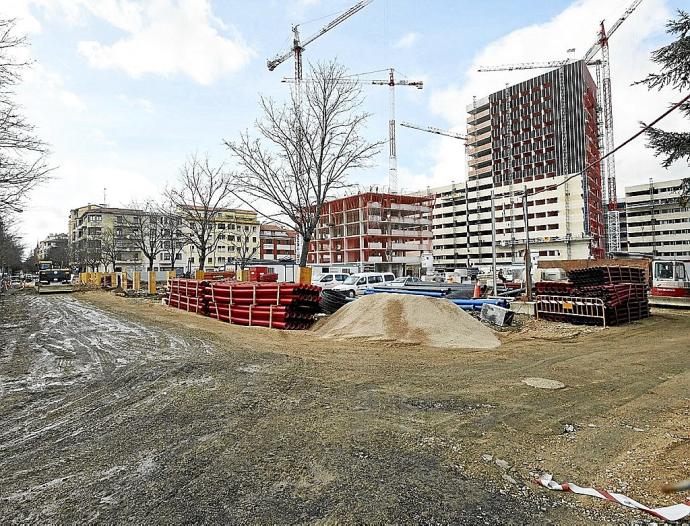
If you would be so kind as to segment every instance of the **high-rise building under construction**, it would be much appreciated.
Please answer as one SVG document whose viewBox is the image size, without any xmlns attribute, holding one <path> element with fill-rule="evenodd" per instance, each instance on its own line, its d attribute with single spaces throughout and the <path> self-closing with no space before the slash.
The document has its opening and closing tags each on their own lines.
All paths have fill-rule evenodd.
<svg viewBox="0 0 690 526">
<path fill-rule="evenodd" d="M 492 191 L 494 194 L 495 234 L 498 264 L 520 263 L 524 254 L 525 236 L 522 196 L 527 191 L 529 235 L 532 254 L 541 258 L 560 259 L 603 257 L 605 249 L 601 170 L 598 162 L 599 142 L 597 127 L 597 88 L 584 62 L 577 61 L 473 101 L 467 108 L 467 144 L 468 172 L 465 182 L 431 189 L 436 198 L 433 219 L 434 236 L 433 247 L 435 266 L 449 268 L 487 264 L 492 260 Z"/>
</svg>

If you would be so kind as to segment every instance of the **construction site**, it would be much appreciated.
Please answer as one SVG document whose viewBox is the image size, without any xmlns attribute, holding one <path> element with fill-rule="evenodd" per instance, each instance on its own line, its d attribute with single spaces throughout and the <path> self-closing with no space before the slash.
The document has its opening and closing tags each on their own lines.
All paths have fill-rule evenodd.
<svg viewBox="0 0 690 526">
<path fill-rule="evenodd" d="M 397 106 L 407 107 L 430 80 L 412 80 L 393 67 L 351 74 L 334 63 L 320 67 L 338 79 L 303 74 L 303 52 L 320 38 L 372 6 L 376 0 L 362 0 L 337 13 L 305 21 L 322 26 L 305 39 L 302 24 L 291 24 L 287 47 L 261 65 L 264 74 L 293 64 L 285 107 L 261 93 L 259 106 L 273 121 L 256 121 L 256 127 L 274 146 L 284 140 L 286 150 L 270 153 L 247 131 L 222 143 L 234 155 L 232 167 L 192 154 L 161 200 L 114 206 L 103 204 L 70 205 L 65 234 L 53 232 L 35 245 L 33 268 L 18 273 L 0 257 L 0 511 L 3 524 L 560 524 L 688 524 L 690 511 L 690 178 L 651 180 L 646 185 L 616 173 L 616 155 L 630 144 L 642 148 L 643 136 L 674 110 L 687 111 L 688 95 L 625 140 L 615 139 L 609 41 L 644 1 L 632 0 L 615 19 L 601 22 L 590 47 L 555 60 L 480 66 L 478 73 L 535 71 L 470 97 L 462 89 L 461 126 L 448 129 L 396 120 L 396 89 L 407 87 Z M 444 177 L 442 185 L 403 190 L 398 172 L 397 127 L 442 137 L 462 147 L 465 178 Z M 369 143 L 357 130 L 370 114 L 360 109 L 370 85 L 388 87 L 385 138 Z M 383 151 L 387 184 L 350 184 L 344 173 L 371 165 Z M 337 93 L 334 114 L 314 112 L 316 94 L 329 89 Z M 153 106 L 122 96 L 117 99 L 154 115 Z M 400 42 L 388 47 L 412 54 L 413 44 Z M 352 113 L 351 129 L 337 119 Z"/>
</svg>

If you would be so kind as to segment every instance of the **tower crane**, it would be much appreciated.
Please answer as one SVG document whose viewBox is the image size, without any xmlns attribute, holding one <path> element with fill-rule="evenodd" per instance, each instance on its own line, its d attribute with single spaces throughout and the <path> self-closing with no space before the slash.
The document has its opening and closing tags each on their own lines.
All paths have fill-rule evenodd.
<svg viewBox="0 0 690 526">
<path fill-rule="evenodd" d="M 404 121 L 399 124 L 403 127 L 414 129 L 449 137 L 462 140 L 466 140 L 467 138 L 465 135 L 455 132 L 431 126 L 422 126 L 413 124 Z"/>
<path fill-rule="evenodd" d="M 431 126 L 425 126 L 417 125 L 406 122 L 401 122 L 400 125 L 407 128 L 415 129 L 426 132 L 448 137 L 465 141 L 467 140 L 467 136 L 456 132 Z M 454 220 L 452 224 L 453 234 L 453 263 L 457 262 L 458 258 L 458 254 L 456 238 L 456 234 L 457 222 Z M 452 183 L 452 211 L 454 218 L 456 214 L 456 186 L 454 180 Z M 466 221 L 465 234 L 469 244 L 470 234 L 470 222 Z M 469 217 L 468 199 L 465 199 L 465 216 Z M 465 196 L 468 192 L 468 182 L 466 179 L 465 184 Z M 467 267 L 469 268 L 470 265 L 469 252 L 467 258 Z"/>
<path fill-rule="evenodd" d="M 294 79 L 297 84 L 302 80 L 302 53 L 305 47 L 318 38 L 358 12 L 374 1 L 372 0 L 363 0 L 358 2 L 332 20 L 318 31 L 303 41 L 300 40 L 299 28 L 299 24 L 292 25 L 293 39 L 293 45 L 291 49 L 277 55 L 272 59 L 267 60 L 267 66 L 270 72 L 294 55 L 295 61 L 295 66 Z"/>
<path fill-rule="evenodd" d="M 602 147 L 601 157 L 614 150 L 615 145 L 614 136 L 609 47 L 608 42 L 611 36 L 634 11 L 641 4 L 642 0 L 634 0 L 607 32 L 603 20 L 600 24 L 597 40 L 585 54 L 582 60 L 588 65 L 596 66 L 597 85 L 601 87 L 598 98 L 598 102 L 602 112 L 603 118 L 599 125 L 599 134 L 602 139 Z M 602 183 L 602 200 L 607 203 L 607 244 L 608 252 L 615 252 L 620 251 L 620 229 L 617 199 L 615 159 L 613 154 L 601 161 Z M 479 72 L 498 71 L 511 71 L 528 69 L 557 68 L 575 61 L 570 59 L 542 62 L 522 63 L 516 64 L 477 68 Z M 593 60 L 600 50 L 602 55 L 600 60 Z M 562 69 L 560 74 L 562 78 Z"/>
<path fill-rule="evenodd" d="M 388 69 L 389 74 L 388 79 L 349 79 L 343 81 L 361 84 L 380 85 L 389 86 L 389 186 L 389 192 L 396 193 L 398 189 L 397 164 L 396 139 L 395 136 L 396 129 L 395 110 L 395 86 L 410 86 L 419 89 L 423 89 L 423 81 L 415 81 L 404 79 L 396 79 L 394 67 Z M 282 82 L 290 83 L 299 82 L 294 79 L 288 78 L 283 78 Z"/>
</svg>

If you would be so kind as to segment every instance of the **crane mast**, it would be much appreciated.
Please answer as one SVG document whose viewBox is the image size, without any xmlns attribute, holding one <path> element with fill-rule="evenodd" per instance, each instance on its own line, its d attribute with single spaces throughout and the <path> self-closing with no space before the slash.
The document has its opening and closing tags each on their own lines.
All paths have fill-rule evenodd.
<svg viewBox="0 0 690 526">
<path fill-rule="evenodd" d="M 397 159 L 396 145 L 395 94 L 395 86 L 398 85 L 412 86 L 422 90 L 423 86 L 423 81 L 395 80 L 395 68 L 389 68 L 389 77 L 387 81 L 381 80 L 374 80 L 370 82 L 375 85 L 389 85 L 389 192 L 394 193 L 398 192 Z"/>
<path fill-rule="evenodd" d="M 359 79 L 343 80 L 343 82 L 348 82 L 362 84 L 389 86 L 389 192 L 396 193 L 398 189 L 397 164 L 396 137 L 395 96 L 395 86 L 410 86 L 419 89 L 423 89 L 423 81 L 415 81 L 404 79 L 396 79 L 394 67 L 388 69 L 389 74 L 388 79 Z M 282 82 L 289 83 L 295 83 L 300 81 L 295 79 L 283 78 Z M 307 83 L 310 80 L 306 79 Z"/>
</svg>

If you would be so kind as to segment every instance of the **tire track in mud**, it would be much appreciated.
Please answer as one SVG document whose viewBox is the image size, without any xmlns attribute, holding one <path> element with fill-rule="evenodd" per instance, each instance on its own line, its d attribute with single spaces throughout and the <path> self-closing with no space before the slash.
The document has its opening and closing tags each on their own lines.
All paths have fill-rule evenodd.
<svg viewBox="0 0 690 526">
<path fill-rule="evenodd" d="M 0 468 L 7 473 L 10 466 L 19 464 L 52 449 L 61 442 L 81 433 L 88 427 L 90 433 L 102 432 L 124 420 L 128 412 L 137 410 L 153 396 L 157 398 L 168 375 L 174 375 L 200 352 L 209 351 L 209 346 L 201 340 L 187 340 L 135 322 L 121 320 L 72 296 L 45 296 L 17 294 L 4 299 L 4 308 L 0 318 L 0 327 L 4 329 L 0 335 L 0 419 L 4 424 L 0 429 Z"/>
</svg>

